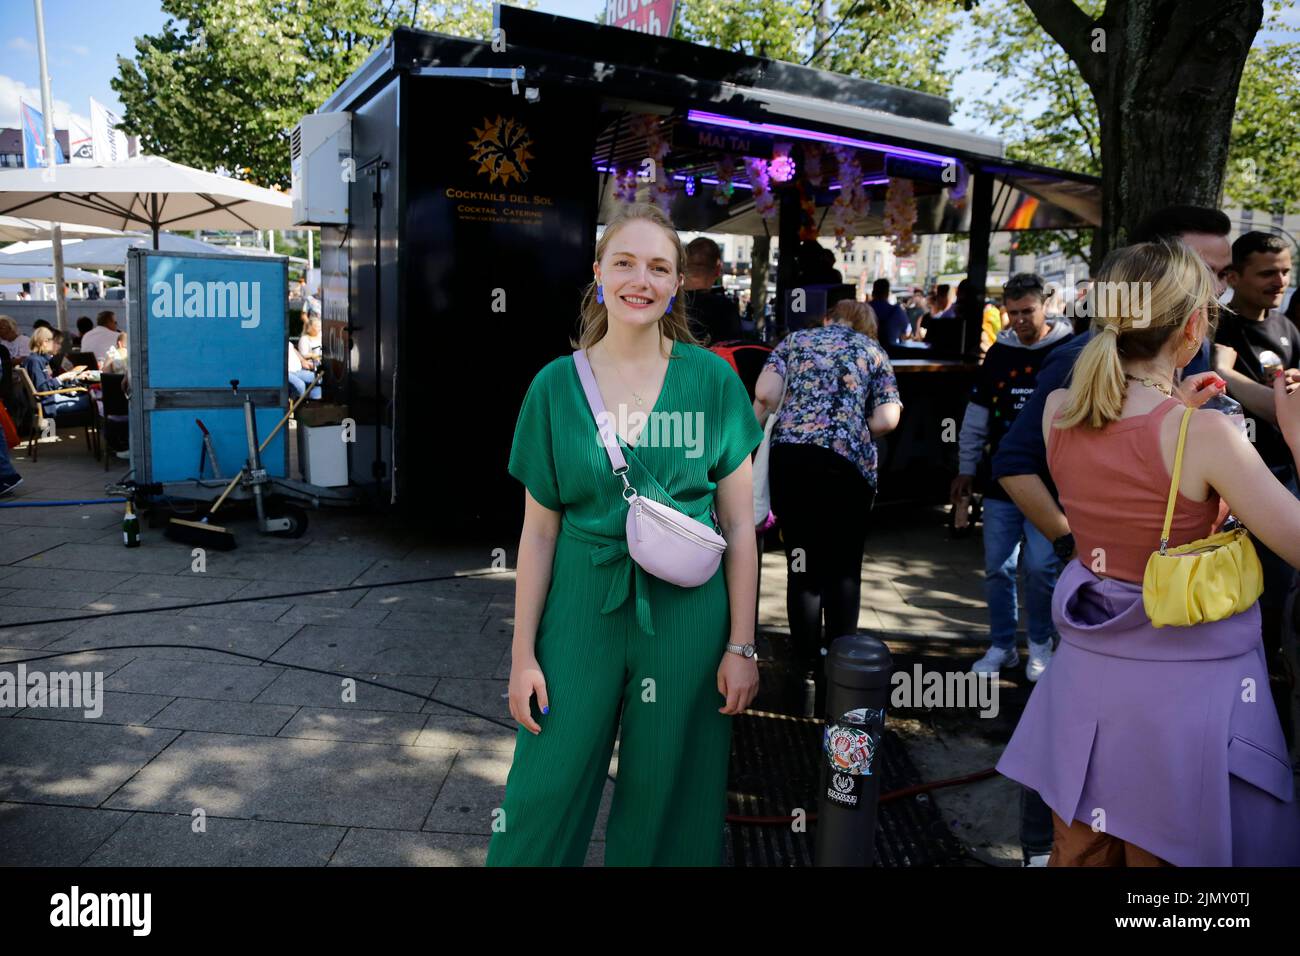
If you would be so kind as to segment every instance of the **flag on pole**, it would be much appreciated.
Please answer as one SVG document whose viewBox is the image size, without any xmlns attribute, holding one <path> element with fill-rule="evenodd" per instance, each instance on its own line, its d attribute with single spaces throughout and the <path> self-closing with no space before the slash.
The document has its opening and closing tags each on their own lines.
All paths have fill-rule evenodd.
<svg viewBox="0 0 1300 956">
<path fill-rule="evenodd" d="M 124 161 L 129 157 L 127 138 L 117 127 L 121 121 L 118 115 L 109 110 L 92 97 L 90 101 L 93 147 L 93 158 L 96 163 L 111 163 Z"/>
<path fill-rule="evenodd" d="M 20 111 L 23 135 L 24 166 L 28 168 L 45 167 L 45 130 L 43 113 L 20 99 Z M 55 164 L 62 164 L 67 162 L 56 138 L 55 145 Z"/>
<path fill-rule="evenodd" d="M 92 164 L 94 160 L 93 151 L 93 138 L 91 132 L 77 120 L 70 116 L 68 133 L 69 137 L 70 163 L 74 165 Z"/>
</svg>

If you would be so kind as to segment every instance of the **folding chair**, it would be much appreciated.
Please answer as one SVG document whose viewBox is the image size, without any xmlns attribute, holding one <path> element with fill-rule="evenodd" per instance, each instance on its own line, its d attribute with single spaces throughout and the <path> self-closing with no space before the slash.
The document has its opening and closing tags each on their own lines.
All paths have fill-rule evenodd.
<svg viewBox="0 0 1300 956">
<path fill-rule="evenodd" d="M 72 386 L 49 390 L 37 390 L 26 369 L 21 366 L 15 366 L 14 371 L 33 404 L 33 422 L 28 444 L 28 452 L 33 462 L 37 461 L 38 439 L 49 433 L 49 420 L 45 415 L 41 398 L 58 394 L 84 393 L 88 390 L 82 386 Z M 96 406 L 91 402 L 89 408 L 80 414 L 71 413 L 63 417 L 64 422 L 70 425 L 85 425 L 88 450 L 99 460 L 99 443 L 96 428 Z M 61 416 L 55 416 L 53 420 L 57 422 Z"/>
<path fill-rule="evenodd" d="M 129 409 L 127 397 L 123 389 L 124 375 L 119 373 L 102 373 L 101 378 L 101 398 L 98 403 L 93 403 L 99 412 L 96 426 L 103 455 L 105 472 L 109 470 L 112 456 L 115 452 L 129 450 Z"/>
</svg>

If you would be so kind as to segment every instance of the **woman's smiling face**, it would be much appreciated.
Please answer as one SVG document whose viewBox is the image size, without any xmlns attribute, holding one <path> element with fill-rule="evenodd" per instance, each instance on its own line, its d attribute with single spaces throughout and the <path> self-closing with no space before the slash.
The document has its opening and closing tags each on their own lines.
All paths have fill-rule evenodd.
<svg viewBox="0 0 1300 956">
<path fill-rule="evenodd" d="M 610 240 L 603 258 L 595 267 L 597 282 L 602 286 L 604 299 L 611 323 L 620 322 L 642 325 L 658 322 L 667 310 L 668 300 L 679 292 L 682 280 L 677 269 L 677 251 L 673 242 L 660 226 L 645 220 L 633 220 L 620 227 Z"/>
</svg>

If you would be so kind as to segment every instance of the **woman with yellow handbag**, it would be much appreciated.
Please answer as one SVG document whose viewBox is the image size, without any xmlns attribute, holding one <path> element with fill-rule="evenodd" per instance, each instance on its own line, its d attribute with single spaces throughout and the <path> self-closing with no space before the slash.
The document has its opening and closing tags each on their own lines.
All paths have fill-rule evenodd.
<svg viewBox="0 0 1300 956">
<path fill-rule="evenodd" d="M 1195 253 L 1178 242 L 1137 244 L 1110 254 L 1090 292 L 1095 333 L 1076 361 L 1071 386 L 1048 396 L 1043 420 L 1049 467 L 1076 542 L 1077 554 L 1061 575 L 1053 598 L 1053 618 L 1062 639 L 1051 669 L 1037 685 L 997 769 L 1040 794 L 1053 812 L 1054 843 L 1049 865 L 1300 865 L 1300 818 L 1290 761 L 1269 689 L 1256 601 L 1261 589 L 1260 563 L 1244 530 L 1212 533 L 1231 509 L 1267 546 L 1300 568 L 1300 503 L 1276 480 L 1234 422 L 1216 411 L 1191 409 L 1173 396 L 1174 374 L 1195 356 L 1217 317 L 1212 277 Z M 1278 422 L 1293 452 L 1300 449 L 1300 390 L 1289 395 L 1281 379 L 1275 385 Z"/>
</svg>

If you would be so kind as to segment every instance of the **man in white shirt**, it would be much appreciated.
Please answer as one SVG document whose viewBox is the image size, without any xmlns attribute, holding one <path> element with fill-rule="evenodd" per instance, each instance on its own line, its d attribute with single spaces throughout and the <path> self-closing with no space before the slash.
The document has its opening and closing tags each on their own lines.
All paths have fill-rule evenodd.
<svg viewBox="0 0 1300 956">
<path fill-rule="evenodd" d="M 116 345 L 119 333 L 116 326 L 116 318 L 114 313 L 110 311 L 104 311 L 98 314 L 96 327 L 85 334 L 81 341 L 81 351 L 92 352 L 98 361 L 102 365 L 107 355 L 108 351 Z"/>
</svg>

